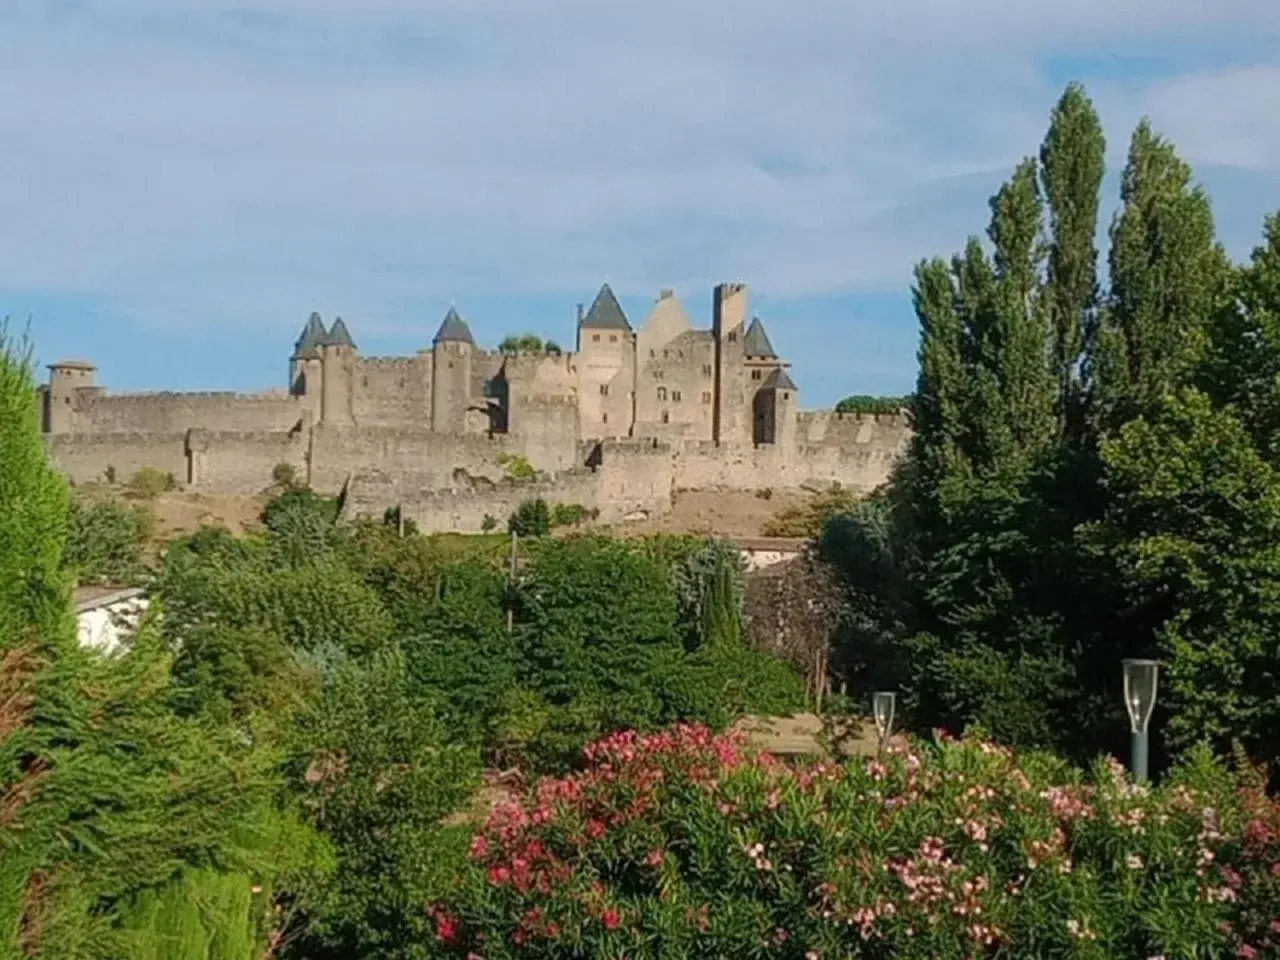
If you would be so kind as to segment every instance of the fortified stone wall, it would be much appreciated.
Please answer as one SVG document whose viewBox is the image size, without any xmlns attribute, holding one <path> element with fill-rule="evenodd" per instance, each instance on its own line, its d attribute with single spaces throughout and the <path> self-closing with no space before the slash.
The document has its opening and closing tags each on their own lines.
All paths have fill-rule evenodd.
<svg viewBox="0 0 1280 960">
<path fill-rule="evenodd" d="M 535 469 L 560 478 L 588 464 L 595 466 L 591 500 L 570 500 L 570 493 L 555 493 L 552 499 L 578 503 L 623 515 L 654 510 L 653 503 L 669 501 L 672 489 L 777 489 L 838 483 L 851 489 L 870 490 L 884 482 L 910 438 L 909 424 L 902 416 L 822 413 L 800 415 L 800 446 L 792 455 L 770 445 L 732 448 L 706 443 L 674 443 L 658 438 L 579 443 L 576 437 L 576 411 L 571 403 L 552 397 L 520 398 L 516 410 L 523 428 L 517 434 L 439 434 L 425 428 L 313 425 L 305 415 L 292 430 L 182 430 L 48 435 L 51 457 L 74 483 L 101 481 L 110 466 L 122 482 L 144 466 L 172 473 L 178 481 L 209 492 L 256 493 L 269 486 L 274 465 L 288 462 L 320 492 L 337 493 L 351 476 L 375 470 L 393 477 L 403 477 L 420 489 L 456 487 L 458 477 L 483 477 L 496 484 L 508 475 L 503 456 L 523 455 Z M 462 502 L 469 505 L 477 496 L 469 492 Z"/>
<path fill-rule="evenodd" d="M 532 465 L 541 470 L 558 471 L 570 469 L 581 464 L 577 456 L 578 440 L 578 409 L 572 398 L 551 395 L 539 396 L 516 397 L 512 410 L 513 428 L 506 436 L 511 450 L 527 457 Z"/>
<path fill-rule="evenodd" d="M 391 476 L 413 477 L 434 486 L 445 487 L 452 483 L 454 471 L 460 470 L 497 479 L 504 474 L 497 458 L 513 451 L 505 436 L 441 434 L 425 429 L 378 427 L 337 427 L 321 423 L 312 430 L 309 480 L 313 487 L 324 493 L 336 493 L 352 474 L 376 469 Z"/>
<path fill-rule="evenodd" d="M 638 517 L 663 515 L 671 509 L 673 488 L 672 451 L 652 444 L 620 441 L 592 445 L 596 467 L 576 467 L 536 481 L 519 481 L 455 471 L 444 486 L 436 473 L 400 475 L 381 469 L 354 472 L 346 488 L 345 511 L 351 517 L 381 517 L 388 508 L 399 506 L 407 519 L 412 519 L 422 532 L 482 532 L 487 517 L 502 523 L 525 501 L 541 498 L 551 504 L 575 504 L 599 511 L 600 522 L 615 523 Z"/>
<path fill-rule="evenodd" d="M 185 444 L 187 431 L 161 433 L 117 432 L 93 434 L 51 434 L 45 439 L 52 461 L 74 484 L 101 482 L 111 468 L 119 481 L 126 481 L 141 468 L 151 468 L 170 473 L 181 483 L 188 481 L 188 463 Z M 260 487 L 269 482 L 269 477 Z"/>
<path fill-rule="evenodd" d="M 357 363 L 353 385 L 353 410 L 356 421 L 363 424 L 383 426 L 392 426 L 416 422 L 428 422 L 431 415 L 432 368 L 430 354 L 423 353 L 412 357 L 362 357 Z"/>
<path fill-rule="evenodd" d="M 428 478 L 393 478 L 381 471 L 354 475 L 347 489 L 345 509 L 349 516 L 380 518 L 388 507 L 399 505 L 405 518 L 413 521 L 423 533 L 454 532 L 478 533 L 484 529 L 486 517 L 491 517 L 503 526 L 510 515 L 526 500 L 541 498 L 550 503 L 576 503 L 590 508 L 598 504 L 599 478 L 587 469 L 559 475 L 553 480 L 516 483 L 507 479 L 486 483 L 484 478 L 443 488 L 433 486 Z"/>
<path fill-rule="evenodd" d="M 790 488 L 838 483 L 851 489 L 869 491 L 887 481 L 894 462 L 902 455 L 911 434 L 907 417 L 894 414 L 841 414 L 825 411 L 799 414 L 800 438 L 797 449 L 791 454 L 770 445 L 737 448 L 704 443 L 686 445 L 676 460 L 676 486 L 688 489 L 745 489 Z"/>
<path fill-rule="evenodd" d="M 115 396 L 83 391 L 71 419 L 72 432 L 80 433 L 137 432 L 163 434 L 198 428 L 220 431 L 289 430 L 298 422 L 301 409 L 296 397 L 285 394 L 239 394 L 230 392 L 134 394 Z"/>
<path fill-rule="evenodd" d="M 190 431 L 186 438 L 190 467 L 189 482 L 192 489 L 210 492 L 248 494 L 259 493 L 272 482 L 273 471 L 277 464 L 289 464 L 300 479 L 307 474 L 308 433 L 304 431 L 279 432 Z"/>
</svg>

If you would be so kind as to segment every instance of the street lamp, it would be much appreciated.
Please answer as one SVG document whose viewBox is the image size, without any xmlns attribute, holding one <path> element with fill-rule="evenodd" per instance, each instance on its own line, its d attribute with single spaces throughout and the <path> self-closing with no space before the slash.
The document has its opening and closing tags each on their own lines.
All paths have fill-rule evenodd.
<svg viewBox="0 0 1280 960">
<path fill-rule="evenodd" d="M 1144 659 L 1123 659 L 1124 698 L 1131 728 L 1131 771 L 1136 782 L 1148 780 L 1148 727 L 1155 703 L 1157 691 L 1158 661 Z"/>
<path fill-rule="evenodd" d="M 896 695 L 893 691 L 878 691 L 873 693 L 872 700 L 872 707 L 873 717 L 879 740 L 879 751 L 883 752 L 891 732 L 894 718 Z"/>
</svg>

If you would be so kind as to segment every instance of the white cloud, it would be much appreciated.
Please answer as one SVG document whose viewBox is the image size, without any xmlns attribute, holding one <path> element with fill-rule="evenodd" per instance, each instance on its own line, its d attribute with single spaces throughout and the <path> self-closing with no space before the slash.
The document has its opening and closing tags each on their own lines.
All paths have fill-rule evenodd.
<svg viewBox="0 0 1280 960">
<path fill-rule="evenodd" d="M 1071 4 L 999 0 L 903 0 L 893 3 L 625 0 L 201 0 L 67 0 L 0 13 L 0 52 L 19 94 L 0 101 L 0 217 L 0 289 L 80 293 L 107 300 L 137 319 L 174 326 L 216 315 L 231 323 L 295 325 L 313 304 L 377 316 L 391 304 L 492 290 L 506 294 L 589 289 L 606 274 L 627 290 L 743 277 L 773 296 L 901 287 L 914 259 L 951 248 L 982 223 L 982 195 L 1019 156 L 1035 150 L 1056 88 L 1040 71 L 1043 54 L 1103 49 L 1136 37 L 1190 39 L 1203 45 L 1280 34 L 1272 0 L 1084 0 Z M 1179 77 L 1115 99 L 1124 114 L 1143 108 L 1196 159 L 1275 171 L 1280 129 L 1262 92 L 1280 86 L 1273 71 Z"/>
</svg>

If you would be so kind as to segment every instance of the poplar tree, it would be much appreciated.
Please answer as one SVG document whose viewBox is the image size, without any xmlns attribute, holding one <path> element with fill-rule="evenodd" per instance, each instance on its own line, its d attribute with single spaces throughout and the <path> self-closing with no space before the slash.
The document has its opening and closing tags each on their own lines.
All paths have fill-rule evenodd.
<svg viewBox="0 0 1280 960">
<path fill-rule="evenodd" d="M 1047 318 L 1041 291 L 1041 277 L 1044 255 L 1042 236 L 1043 213 L 1035 160 L 1025 158 L 991 201 L 991 220 L 987 235 L 992 243 L 996 284 L 987 341 L 988 352 L 983 359 L 999 392 L 1000 437 L 1008 446 L 998 454 L 1001 460 L 1024 459 L 1038 451 L 1052 437 L 1053 394 L 1049 370 Z"/>
<path fill-rule="evenodd" d="M 1084 401 L 1081 366 L 1086 345 L 1096 337 L 1098 292 L 1096 240 L 1101 185 L 1105 170 L 1105 141 L 1097 112 L 1080 84 L 1070 84 L 1053 110 L 1050 126 L 1040 152 L 1041 175 L 1048 208 L 1048 255 L 1045 300 L 1052 331 L 1052 364 L 1057 383 L 1056 411 L 1060 435 L 1079 435 Z"/>
<path fill-rule="evenodd" d="M 1208 199 L 1202 188 L 1192 183 L 1191 171 L 1170 143 L 1155 133 L 1146 119 L 1134 131 L 1121 181 L 1121 207 L 1111 224 L 1109 264 L 1111 289 L 1095 348 L 1094 386 L 1101 425 L 1110 432 L 1197 375 L 1197 366 L 1206 360 L 1211 317 L 1224 301 L 1229 269 L 1225 255 L 1215 240 L 1213 219 Z"/>
</svg>

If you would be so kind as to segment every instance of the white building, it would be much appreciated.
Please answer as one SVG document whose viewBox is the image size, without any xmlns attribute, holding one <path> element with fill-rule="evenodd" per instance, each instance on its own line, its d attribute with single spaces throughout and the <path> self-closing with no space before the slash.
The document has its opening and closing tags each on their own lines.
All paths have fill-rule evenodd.
<svg viewBox="0 0 1280 960">
<path fill-rule="evenodd" d="M 143 588 L 98 587 L 83 587 L 76 590 L 74 596 L 77 626 L 77 640 L 82 647 L 95 649 L 107 655 L 112 655 L 123 650 L 129 638 L 134 634 L 149 603 Z"/>
</svg>

